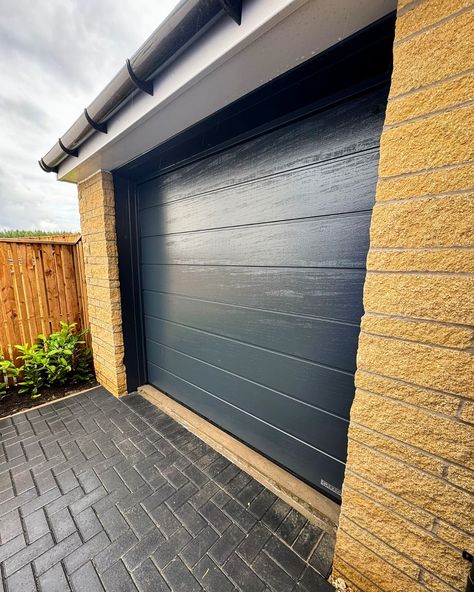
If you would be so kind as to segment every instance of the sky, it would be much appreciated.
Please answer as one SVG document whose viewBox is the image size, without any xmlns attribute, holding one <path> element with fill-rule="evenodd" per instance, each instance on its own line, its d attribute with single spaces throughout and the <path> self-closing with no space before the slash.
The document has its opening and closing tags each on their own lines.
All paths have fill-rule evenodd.
<svg viewBox="0 0 474 592">
<path fill-rule="evenodd" d="M 0 79 L 0 229 L 39 229 L 49 231 L 80 229 L 76 185 L 57 181 L 54 173 L 47 174 L 39 168 L 38 161 L 65 132 L 121 67 L 175 6 L 179 0 L 0 0 L 0 53 L 2 60 Z"/>
</svg>

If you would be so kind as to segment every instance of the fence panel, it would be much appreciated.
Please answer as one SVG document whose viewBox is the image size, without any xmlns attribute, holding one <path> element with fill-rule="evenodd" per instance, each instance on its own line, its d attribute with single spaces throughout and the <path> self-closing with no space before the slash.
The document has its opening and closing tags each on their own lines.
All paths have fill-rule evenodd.
<svg viewBox="0 0 474 592">
<path fill-rule="evenodd" d="M 58 329 L 61 321 L 77 324 L 79 329 L 88 328 L 86 285 L 84 277 L 82 242 L 74 236 L 73 241 L 59 238 L 55 239 L 0 239 L 0 349 L 8 359 L 16 359 L 14 344 L 33 343 L 39 333 L 48 334 Z"/>
</svg>

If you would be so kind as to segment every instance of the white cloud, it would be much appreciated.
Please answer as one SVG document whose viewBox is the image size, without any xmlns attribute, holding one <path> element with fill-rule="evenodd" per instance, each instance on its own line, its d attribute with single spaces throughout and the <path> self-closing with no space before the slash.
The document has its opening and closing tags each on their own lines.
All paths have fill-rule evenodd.
<svg viewBox="0 0 474 592">
<path fill-rule="evenodd" d="M 79 230 L 79 218 L 75 185 L 57 182 L 54 174 L 45 174 L 36 163 L 51 147 L 56 139 L 63 134 L 124 63 L 176 5 L 179 0 L 50 0 L 41 3 L 36 0 L 0 0 L 0 54 L 2 58 L 2 74 L 0 88 L 0 229 L 12 229 Z"/>
</svg>

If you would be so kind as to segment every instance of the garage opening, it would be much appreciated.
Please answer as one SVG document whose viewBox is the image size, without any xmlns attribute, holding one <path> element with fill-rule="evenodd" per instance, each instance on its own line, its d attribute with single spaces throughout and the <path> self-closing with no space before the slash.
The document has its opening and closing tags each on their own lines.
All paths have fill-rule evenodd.
<svg viewBox="0 0 474 592">
<path fill-rule="evenodd" d="M 118 187 L 125 184 L 134 215 L 125 220 L 134 238 L 129 256 L 136 266 L 133 272 L 133 333 L 140 342 L 142 380 L 153 385 L 265 455 L 333 499 L 340 499 L 346 455 L 349 413 L 354 393 L 354 378 L 371 214 L 375 194 L 380 138 L 388 89 L 385 81 L 390 69 L 390 51 L 381 51 L 391 40 L 390 24 L 387 20 L 313 61 L 300 71 L 260 95 L 246 98 L 248 109 L 232 105 L 232 114 L 219 114 L 201 130 L 192 130 L 116 176 Z M 366 60 L 378 47 L 377 72 L 369 71 Z M 288 99 L 292 88 L 302 93 L 299 103 Z M 274 117 L 264 108 L 265 102 L 274 110 Z"/>
</svg>

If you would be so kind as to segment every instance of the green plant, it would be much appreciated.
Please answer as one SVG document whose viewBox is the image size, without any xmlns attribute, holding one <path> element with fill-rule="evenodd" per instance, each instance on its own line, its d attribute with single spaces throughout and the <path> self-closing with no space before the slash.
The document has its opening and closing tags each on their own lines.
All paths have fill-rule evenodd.
<svg viewBox="0 0 474 592">
<path fill-rule="evenodd" d="M 14 377 L 18 376 L 19 370 L 11 360 L 5 359 L 3 353 L 0 352 L 0 400 L 6 396 L 7 392 L 8 380 L 10 377 Z"/>
<path fill-rule="evenodd" d="M 48 336 L 40 334 L 36 343 L 32 345 L 26 344 L 15 348 L 22 354 L 18 357 L 22 360 L 21 372 L 20 393 L 28 393 L 33 398 L 41 397 L 41 391 L 44 387 L 61 386 L 71 382 L 81 382 L 89 380 L 93 377 L 91 366 L 91 356 L 82 338 L 87 331 L 76 333 L 76 323 L 68 324 L 62 321 L 60 330 Z"/>
</svg>

